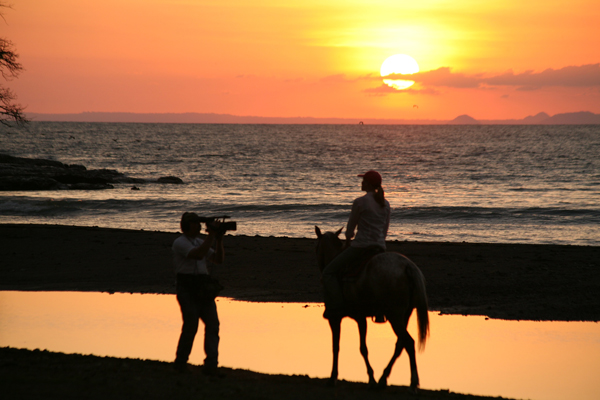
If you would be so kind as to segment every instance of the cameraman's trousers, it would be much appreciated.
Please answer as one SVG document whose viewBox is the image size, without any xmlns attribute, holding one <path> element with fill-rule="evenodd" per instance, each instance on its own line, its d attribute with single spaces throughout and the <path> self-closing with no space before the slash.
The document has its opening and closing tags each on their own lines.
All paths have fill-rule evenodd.
<svg viewBox="0 0 600 400">
<path fill-rule="evenodd" d="M 199 295 L 196 291 L 194 286 L 186 282 L 185 276 L 178 274 L 177 285 L 176 289 L 178 302 L 181 310 L 183 320 L 183 324 L 181 333 L 177 348 L 175 364 L 183 364 L 187 363 L 199 325 L 200 318 L 205 325 L 204 340 L 204 349 L 206 357 L 204 361 L 204 366 L 210 368 L 217 367 L 218 363 L 219 329 L 220 325 L 215 300 L 208 300 Z"/>
</svg>

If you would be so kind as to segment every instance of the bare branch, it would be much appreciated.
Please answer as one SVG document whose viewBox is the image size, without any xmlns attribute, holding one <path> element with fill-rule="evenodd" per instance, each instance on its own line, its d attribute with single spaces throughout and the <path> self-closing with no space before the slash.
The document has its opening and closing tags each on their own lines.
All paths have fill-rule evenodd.
<svg viewBox="0 0 600 400">
<path fill-rule="evenodd" d="M 16 96 L 11 90 L 0 85 L 0 125 L 11 126 L 15 123 L 19 126 L 25 125 L 28 121 L 24 115 L 24 107 L 16 102 Z M 16 78 L 23 69 L 22 65 L 17 61 L 19 56 L 15 51 L 13 43 L 9 40 L 4 38 L 0 38 L 0 72 L 5 80 Z M 13 7 L 0 1 L 0 8 L 11 8 Z M 0 11 L 0 16 L 4 19 L 4 14 Z"/>
<path fill-rule="evenodd" d="M 13 49 L 13 43 L 6 39 L 0 37 L 0 71 L 5 79 L 16 78 L 23 69 L 22 65 L 17 61 L 18 55 Z"/>
<path fill-rule="evenodd" d="M 7 126 L 12 126 L 11 121 L 16 122 L 19 126 L 25 125 L 28 121 L 25 117 L 23 113 L 24 107 L 19 104 L 13 103 L 16 99 L 16 95 L 8 88 L 0 87 L 0 124 Z"/>
</svg>

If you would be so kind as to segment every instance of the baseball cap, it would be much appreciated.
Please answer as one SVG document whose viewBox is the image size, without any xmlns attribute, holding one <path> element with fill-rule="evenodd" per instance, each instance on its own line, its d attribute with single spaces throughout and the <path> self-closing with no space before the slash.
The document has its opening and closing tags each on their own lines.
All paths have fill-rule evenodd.
<svg viewBox="0 0 600 400">
<path fill-rule="evenodd" d="M 377 171 L 371 170 L 363 174 L 359 174 L 358 177 L 362 177 L 370 184 L 375 187 L 377 187 L 381 186 L 382 181 L 382 177 L 381 176 Z"/>
</svg>

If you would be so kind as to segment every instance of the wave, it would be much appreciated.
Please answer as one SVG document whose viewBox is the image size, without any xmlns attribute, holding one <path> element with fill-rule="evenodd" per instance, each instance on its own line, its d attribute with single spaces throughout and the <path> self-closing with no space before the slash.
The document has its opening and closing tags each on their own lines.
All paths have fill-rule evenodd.
<svg viewBox="0 0 600 400">
<path fill-rule="evenodd" d="M 393 219 L 431 220 L 435 219 L 442 220 L 446 219 L 453 220 L 509 220 L 515 220 L 528 219 L 542 221 L 552 219 L 556 221 L 561 219 L 571 223 L 579 221 L 587 223 L 600 223 L 600 209 L 572 209 L 556 207 L 502 208 L 476 207 L 412 207 L 408 208 L 395 208 L 393 211 Z"/>
<path fill-rule="evenodd" d="M 178 214 L 183 211 L 190 210 L 207 215 L 228 215 L 232 217 L 251 220 L 274 219 L 285 221 L 306 221 L 319 220 L 346 221 L 350 211 L 348 205 L 327 203 L 321 204 L 289 203 L 276 204 L 232 203 L 219 203 L 208 200 L 198 202 L 176 199 L 91 199 L 71 198 L 67 199 L 31 198 L 0 198 L 0 215 L 21 216 L 72 216 L 86 214 L 96 215 L 118 213 L 137 214 L 141 216 Z M 392 209 L 392 221 L 400 222 L 404 221 L 451 222 L 509 222 L 524 221 L 551 222 L 561 224 L 600 224 L 600 208 L 535 207 L 519 208 L 448 206 L 432 207 L 397 207 Z"/>
</svg>

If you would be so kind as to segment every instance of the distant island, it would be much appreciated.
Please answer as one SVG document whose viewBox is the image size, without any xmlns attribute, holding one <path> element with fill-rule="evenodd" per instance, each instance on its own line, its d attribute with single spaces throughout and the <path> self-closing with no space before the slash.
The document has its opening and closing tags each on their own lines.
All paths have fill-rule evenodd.
<svg viewBox="0 0 600 400">
<path fill-rule="evenodd" d="M 361 118 L 324 118 L 302 117 L 277 117 L 239 116 L 228 114 L 202 113 L 136 113 L 114 112 L 86 112 L 70 114 L 57 114 L 27 113 L 27 118 L 33 121 L 91 122 L 146 123 L 197 123 L 220 124 L 355 124 L 368 125 L 389 124 L 442 125 L 448 124 L 459 125 L 472 125 L 476 124 L 487 125 L 573 125 L 600 124 L 600 115 L 587 111 L 579 112 L 558 114 L 551 116 L 544 112 L 521 119 L 493 120 L 479 120 L 467 115 L 462 115 L 450 120 L 410 119 L 383 119 Z"/>
</svg>

